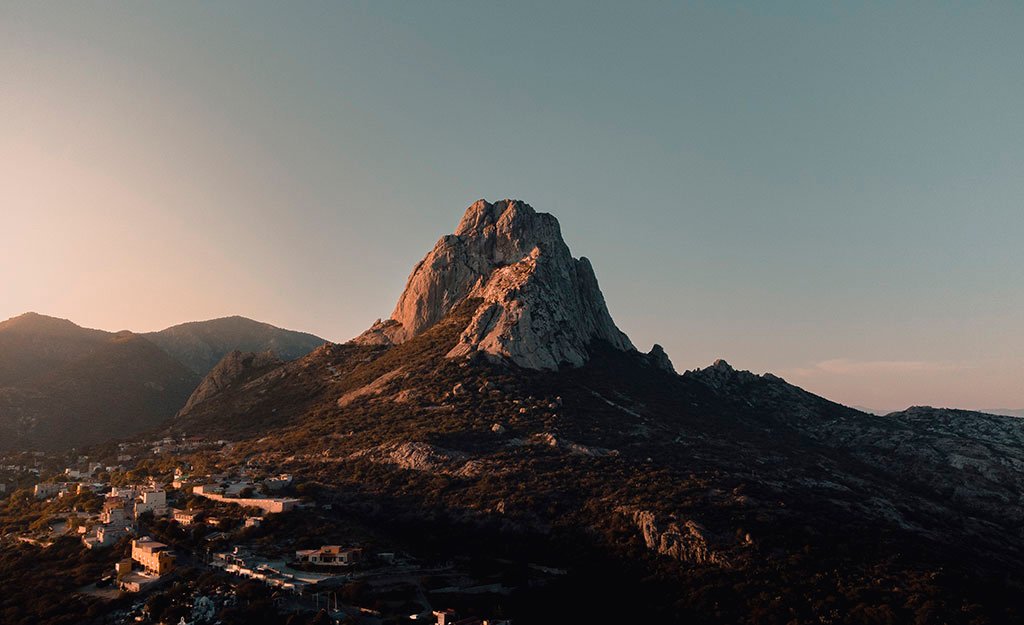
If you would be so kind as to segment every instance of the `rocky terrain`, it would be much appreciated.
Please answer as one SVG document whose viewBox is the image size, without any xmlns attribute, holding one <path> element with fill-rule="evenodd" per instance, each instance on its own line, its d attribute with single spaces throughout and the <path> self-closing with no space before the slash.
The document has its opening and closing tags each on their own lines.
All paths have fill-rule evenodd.
<svg viewBox="0 0 1024 625">
<path fill-rule="evenodd" d="M 196 405 L 225 391 L 233 384 L 242 384 L 264 372 L 282 365 L 283 361 L 270 350 L 257 353 L 234 350 L 223 357 L 206 375 L 189 397 L 181 412 L 188 412 Z"/>
<path fill-rule="evenodd" d="M 1024 619 L 1016 598 L 1024 583 L 1020 482 L 1024 474 L 1024 424 L 1017 418 L 923 408 L 880 417 L 835 404 L 775 377 L 737 370 L 723 361 L 678 376 L 661 347 L 640 354 L 612 322 L 588 264 L 569 257 L 554 220 L 516 201 L 472 205 L 453 236 L 444 237 L 415 269 L 392 317 L 345 345 L 328 345 L 195 401 L 172 422 L 172 433 L 218 432 L 236 439 L 235 457 L 314 478 L 348 508 L 386 519 L 439 524 L 451 532 L 483 532 L 496 541 L 525 540 L 562 557 L 581 587 L 562 597 L 577 618 L 630 618 L 648 622 L 743 623 L 1001 623 Z M 629 596 L 587 606 L 594 593 L 612 597 L 628 585 Z"/>
<path fill-rule="evenodd" d="M 413 271 L 389 321 L 377 323 L 354 341 L 365 344 L 390 344 L 403 342 L 430 328 L 468 298 L 482 300 L 448 356 L 461 357 L 477 353 L 508 359 L 521 367 L 535 369 L 555 369 L 562 365 L 581 366 L 588 358 L 588 345 L 596 339 L 623 350 L 634 349 L 628 338 L 617 328 L 611 318 L 590 263 L 586 258 L 574 259 L 563 241 L 557 219 L 514 199 L 491 204 L 482 199 L 468 208 L 454 234 L 443 236 Z"/>
</svg>

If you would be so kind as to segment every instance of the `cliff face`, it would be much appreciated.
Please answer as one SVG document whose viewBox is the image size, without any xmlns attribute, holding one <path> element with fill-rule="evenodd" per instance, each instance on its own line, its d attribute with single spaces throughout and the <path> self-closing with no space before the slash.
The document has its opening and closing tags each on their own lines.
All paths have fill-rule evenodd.
<svg viewBox="0 0 1024 625">
<path fill-rule="evenodd" d="M 505 358 L 527 369 L 556 369 L 561 365 L 580 366 L 589 359 L 588 346 L 597 339 L 621 350 L 634 350 L 632 343 L 613 323 L 589 260 L 573 258 L 562 237 L 558 221 L 549 214 L 537 212 L 527 204 L 512 199 L 490 204 L 482 199 L 468 208 L 454 234 L 443 236 L 421 262 L 416 265 L 389 321 L 379 321 L 354 341 L 358 343 L 383 344 L 403 342 L 433 326 L 464 300 L 478 297 L 482 302 L 449 354 L 451 358 L 468 356 L 478 352 L 494 358 Z"/>
<path fill-rule="evenodd" d="M 203 379 L 193 392 L 180 412 L 187 413 L 198 404 L 217 395 L 231 384 L 245 380 L 283 364 L 271 350 L 260 352 L 242 352 L 236 349 L 223 357 Z"/>
</svg>

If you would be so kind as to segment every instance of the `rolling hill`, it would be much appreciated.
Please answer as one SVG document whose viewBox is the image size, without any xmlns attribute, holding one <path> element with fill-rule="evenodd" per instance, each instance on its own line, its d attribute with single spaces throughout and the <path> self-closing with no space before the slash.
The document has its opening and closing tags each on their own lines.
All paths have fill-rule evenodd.
<svg viewBox="0 0 1024 625">
<path fill-rule="evenodd" d="M 7 449 L 59 449 L 82 446 L 131 435 L 157 427 L 183 407 L 201 379 L 221 358 L 242 347 L 273 353 L 275 358 L 290 359 L 304 354 L 324 341 L 311 335 L 280 329 L 266 324 L 239 317 L 189 323 L 144 335 L 125 332 L 114 333 L 81 327 L 68 320 L 28 312 L 0 323 L 0 447 Z"/>
</svg>

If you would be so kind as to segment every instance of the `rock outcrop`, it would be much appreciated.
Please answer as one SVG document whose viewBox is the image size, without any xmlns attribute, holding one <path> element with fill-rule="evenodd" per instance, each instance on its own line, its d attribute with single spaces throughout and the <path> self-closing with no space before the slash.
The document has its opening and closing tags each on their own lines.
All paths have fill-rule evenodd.
<svg viewBox="0 0 1024 625">
<path fill-rule="evenodd" d="M 187 413 L 196 405 L 216 395 L 231 384 L 243 379 L 247 379 L 256 374 L 264 372 L 283 363 L 272 351 L 255 352 L 242 352 L 238 350 L 234 350 L 223 357 L 203 379 L 190 396 L 180 413 Z"/>
<path fill-rule="evenodd" d="M 723 359 L 718 359 L 710 366 L 705 368 L 687 372 L 688 377 L 696 378 L 715 389 L 721 389 L 738 382 L 749 382 L 755 380 L 757 376 L 747 371 L 738 371 L 731 366 L 728 362 Z"/>
<path fill-rule="evenodd" d="M 349 460 L 364 459 L 376 463 L 414 471 L 419 471 L 439 475 L 471 476 L 476 474 L 482 466 L 479 461 L 471 460 L 466 453 L 446 449 L 423 442 L 414 441 L 398 444 L 388 444 L 356 452 L 349 456 Z"/>
<path fill-rule="evenodd" d="M 629 517 L 641 533 L 647 548 L 659 554 L 695 565 L 726 565 L 727 561 L 718 551 L 713 548 L 707 530 L 700 524 L 692 520 L 680 521 L 672 518 L 663 523 L 652 511 L 620 507 L 616 511 Z"/>
<path fill-rule="evenodd" d="M 669 373 L 676 373 L 675 369 L 669 357 L 660 344 L 654 344 L 651 350 L 647 355 L 648 361 L 650 364 L 660 369 Z"/>
<path fill-rule="evenodd" d="M 588 361 L 591 342 L 602 341 L 619 350 L 634 350 L 627 336 L 616 327 L 608 311 L 591 264 L 586 258 L 574 259 L 562 238 L 557 219 L 516 200 L 505 200 L 491 204 L 482 199 L 469 207 L 454 234 L 444 236 L 413 270 L 389 320 L 379 321 L 356 339 L 355 343 L 388 344 L 404 342 L 428 329 L 467 299 L 481 299 L 480 305 L 448 356 L 454 358 L 481 353 L 489 357 L 507 359 L 525 368 L 552 370 L 564 365 L 579 366 Z"/>
</svg>

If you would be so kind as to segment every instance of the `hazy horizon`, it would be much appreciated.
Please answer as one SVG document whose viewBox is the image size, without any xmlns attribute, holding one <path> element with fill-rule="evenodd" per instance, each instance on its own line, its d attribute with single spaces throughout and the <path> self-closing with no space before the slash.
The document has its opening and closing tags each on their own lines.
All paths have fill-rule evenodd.
<svg viewBox="0 0 1024 625">
<path fill-rule="evenodd" d="M 883 409 L 923 404 L 965 408 L 1024 408 L 1024 253 L 1023 249 L 1024 75 L 1018 45 L 1024 6 L 956 7 L 701 4 L 681 7 L 574 4 L 290 6 L 253 3 L 245 6 L 158 4 L 123 7 L 19 5 L 0 6 L 0 206 L 4 206 L 0 242 L 0 320 L 33 311 L 108 330 L 154 331 L 183 322 L 237 315 L 343 342 L 390 313 L 412 267 L 475 199 L 519 198 L 557 217 L 573 254 L 591 259 L 614 320 L 642 351 L 660 342 L 679 370 L 706 366 L 717 358 L 759 373 L 768 371 L 837 402 Z"/>
</svg>

